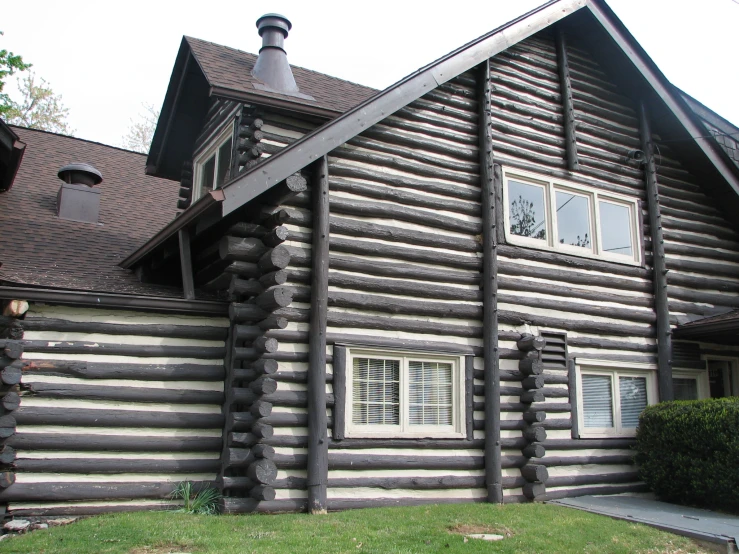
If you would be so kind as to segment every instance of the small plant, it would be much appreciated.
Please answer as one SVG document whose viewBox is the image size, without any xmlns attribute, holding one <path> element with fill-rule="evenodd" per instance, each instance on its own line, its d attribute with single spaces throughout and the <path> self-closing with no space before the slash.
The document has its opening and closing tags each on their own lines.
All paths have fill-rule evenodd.
<svg viewBox="0 0 739 554">
<path fill-rule="evenodd" d="M 183 506 L 177 512 L 184 513 L 206 515 L 216 515 L 219 511 L 219 502 L 221 499 L 221 493 L 216 489 L 209 487 L 198 490 L 193 482 L 187 481 L 178 483 L 170 495 L 170 497 L 176 500 L 183 500 Z"/>
</svg>

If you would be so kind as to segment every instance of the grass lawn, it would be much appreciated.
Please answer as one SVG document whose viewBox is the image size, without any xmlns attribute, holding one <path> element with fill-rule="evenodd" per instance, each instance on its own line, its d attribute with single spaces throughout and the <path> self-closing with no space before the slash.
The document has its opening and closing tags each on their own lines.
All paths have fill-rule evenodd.
<svg viewBox="0 0 739 554">
<path fill-rule="evenodd" d="M 0 553 L 95 553 L 160 554 L 175 552 L 202 553 L 348 553 L 515 552 L 559 553 L 564 552 L 609 553 L 663 553 L 706 552 L 687 539 L 639 525 L 562 507 L 540 504 L 508 505 L 468 504 L 356 510 L 317 516 L 301 514 L 228 516 L 199 516 L 162 512 L 125 513 L 84 519 L 70 525 L 37 531 L 0 542 Z M 503 534 L 508 537 L 495 543 L 474 539 L 465 540 L 465 534 L 482 532 Z"/>
</svg>

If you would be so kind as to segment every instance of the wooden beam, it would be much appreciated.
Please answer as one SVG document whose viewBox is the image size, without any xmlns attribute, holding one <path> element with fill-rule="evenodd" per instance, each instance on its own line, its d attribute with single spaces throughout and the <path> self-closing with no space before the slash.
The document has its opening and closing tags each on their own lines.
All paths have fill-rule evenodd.
<svg viewBox="0 0 739 554">
<path fill-rule="evenodd" d="M 503 503 L 500 424 L 500 372 L 498 352 L 497 277 L 496 203 L 495 198 L 494 175 L 501 168 L 494 168 L 493 161 L 490 91 L 490 62 L 487 58 L 480 66 L 478 87 L 479 125 L 481 202 L 483 229 L 483 346 L 484 356 L 485 452 L 485 479 L 488 502 Z"/>
<path fill-rule="evenodd" d="M 645 172 L 651 241 L 653 252 L 653 278 L 657 333 L 659 401 L 670 401 L 674 398 L 672 382 L 672 335 L 667 290 L 667 271 L 665 255 L 664 240 L 662 228 L 656 166 L 654 156 L 654 149 L 648 113 L 644 101 L 640 105 L 640 132 L 643 151 L 646 157 Z"/>
<path fill-rule="evenodd" d="M 313 181 L 312 194 L 314 219 L 313 230 L 310 326 L 309 335 L 308 404 L 308 431 L 309 435 L 307 469 L 308 506 L 311 513 L 327 513 L 328 450 L 326 399 L 326 337 L 328 302 L 329 234 L 329 195 L 328 162 L 327 157 L 323 156 L 316 166 Z"/>
<path fill-rule="evenodd" d="M 183 295 L 186 300 L 192 300 L 195 298 L 194 287 L 194 281 L 192 265 L 192 258 L 190 242 L 190 232 L 189 228 L 183 228 L 178 231 L 179 238 L 180 262 L 182 275 Z"/>
<path fill-rule="evenodd" d="M 567 159 L 567 166 L 570 171 L 575 171 L 579 169 L 579 163 L 577 149 L 576 124 L 571 82 L 570 77 L 566 42 L 564 32 L 560 25 L 555 26 L 556 45 L 562 102 L 563 106 L 564 121 L 565 143 Z"/>
</svg>

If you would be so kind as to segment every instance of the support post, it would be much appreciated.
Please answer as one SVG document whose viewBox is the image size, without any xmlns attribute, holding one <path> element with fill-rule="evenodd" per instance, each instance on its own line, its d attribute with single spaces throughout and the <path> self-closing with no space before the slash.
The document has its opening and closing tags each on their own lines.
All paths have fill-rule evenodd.
<svg viewBox="0 0 739 554">
<path fill-rule="evenodd" d="M 182 281 L 184 298 L 187 300 L 192 300 L 195 298 L 191 248 L 190 239 L 190 229 L 184 228 L 179 230 L 179 241 Z"/>
<path fill-rule="evenodd" d="M 663 232 L 661 220 L 660 205 L 653 143 L 648 113 L 643 100 L 640 105 L 640 130 L 642 151 L 645 155 L 645 176 L 653 258 L 653 279 L 655 306 L 657 320 L 658 376 L 659 400 L 663 401 L 674 400 L 672 377 L 672 334 L 669 318 L 669 310 L 667 290 L 667 272 Z"/>
<path fill-rule="evenodd" d="M 569 171 L 575 171 L 579 169 L 579 163 L 577 149 L 576 126 L 574 105 L 573 100 L 567 53 L 565 36 L 563 31 L 559 25 L 555 26 L 556 46 L 561 93 L 563 108 L 565 140 L 566 147 L 567 165 Z"/>
<path fill-rule="evenodd" d="M 485 468 L 485 479 L 488 502 L 503 503 L 501 442 L 500 433 L 500 375 L 498 345 L 497 286 L 497 255 L 495 193 L 494 181 L 496 168 L 500 172 L 500 166 L 494 167 L 493 158 L 490 88 L 490 61 L 486 59 L 481 65 L 479 76 L 478 103 L 480 107 L 479 130 L 482 219 L 483 223 L 483 322 L 485 442 L 484 452 Z"/>
<path fill-rule="evenodd" d="M 313 180 L 312 194 L 313 208 L 313 230 L 310 321 L 309 338 L 308 399 L 308 435 L 307 480 L 309 512 L 315 514 L 326 513 L 327 501 L 328 451 L 326 401 L 326 340 L 329 252 L 329 194 L 327 157 L 323 156 L 316 165 Z"/>
</svg>

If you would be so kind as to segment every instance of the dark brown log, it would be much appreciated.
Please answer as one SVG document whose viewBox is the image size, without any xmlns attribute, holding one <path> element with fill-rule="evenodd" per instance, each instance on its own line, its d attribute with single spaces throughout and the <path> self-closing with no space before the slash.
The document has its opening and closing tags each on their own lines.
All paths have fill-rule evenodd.
<svg viewBox="0 0 739 554">
<path fill-rule="evenodd" d="M 287 240 L 289 236 L 289 232 L 287 228 L 283 226 L 277 226 L 270 231 L 262 237 L 262 240 L 265 245 L 269 247 L 275 247 Z"/>
<path fill-rule="evenodd" d="M 70 376 L 85 379 L 118 379 L 180 381 L 221 381 L 224 377 L 224 370 L 223 365 L 177 364 L 124 364 L 51 360 L 25 360 L 22 372 L 27 375 L 51 375 Z"/>
<path fill-rule="evenodd" d="M 275 499 L 276 495 L 275 489 L 273 487 L 261 485 L 258 485 L 250 490 L 249 494 L 251 498 L 261 501 L 271 501 Z"/>
<path fill-rule="evenodd" d="M 21 382 L 22 376 L 22 363 L 20 360 L 16 360 L 5 367 L 0 371 L 0 379 L 4 385 L 15 385 Z"/>
<path fill-rule="evenodd" d="M 272 378 L 263 376 L 250 383 L 249 388 L 256 393 L 261 395 L 270 394 L 274 393 L 277 389 L 277 382 Z"/>
<path fill-rule="evenodd" d="M 538 353 L 529 355 L 519 361 L 519 371 L 525 375 L 540 375 L 544 369 L 544 365 Z"/>
<path fill-rule="evenodd" d="M 12 413 L 19 425 L 47 425 L 89 427 L 111 427 L 132 428 L 136 427 L 200 429 L 216 429 L 223 426 L 223 417 L 220 413 L 210 414 L 202 414 L 182 412 L 169 412 L 122 410 L 107 409 L 103 410 L 78 408 L 62 408 L 23 406 Z"/>
<path fill-rule="evenodd" d="M 234 275 L 231 279 L 228 289 L 229 297 L 235 298 L 236 297 L 246 297 L 253 296 L 263 293 L 264 288 L 257 279 L 250 279 L 246 280 Z"/>
<path fill-rule="evenodd" d="M 534 336 L 530 334 L 525 334 L 517 341 L 517 345 L 518 349 L 525 352 L 536 351 L 541 351 L 546 345 L 546 339 L 540 336 Z"/>
<path fill-rule="evenodd" d="M 523 413 L 523 418 L 525 422 L 530 423 L 538 423 L 542 422 L 546 420 L 546 412 L 542 411 L 528 411 Z"/>
<path fill-rule="evenodd" d="M 165 389 L 134 387 L 120 387 L 82 384 L 50 383 L 37 382 L 27 385 L 27 388 L 37 395 L 49 398 L 66 398 L 110 400 L 144 402 L 219 404 L 223 401 L 223 393 L 219 391 L 175 389 Z"/>
<path fill-rule="evenodd" d="M 254 304 L 242 304 L 232 303 L 229 307 L 229 317 L 233 323 L 253 323 L 265 319 L 269 314 Z"/>
<path fill-rule="evenodd" d="M 540 390 L 532 390 L 521 393 L 520 398 L 520 402 L 525 403 L 543 402 L 546 398 L 543 391 L 539 389 Z"/>
<path fill-rule="evenodd" d="M 597 449 L 631 449 L 636 443 L 635 439 L 631 438 L 622 439 L 612 438 L 607 439 L 589 439 L 585 440 L 573 439 L 550 439 L 544 444 L 547 448 L 559 450 L 578 450 L 583 448 L 583 445 L 587 445 L 588 448 Z"/>
<path fill-rule="evenodd" d="M 263 485 L 272 485 L 277 477 L 277 467 L 274 461 L 262 458 L 256 460 L 248 466 L 246 473 L 248 477 L 254 481 Z"/>
<path fill-rule="evenodd" d="M 209 473 L 218 471 L 220 464 L 219 460 L 210 458 L 194 459 L 154 459 L 138 458 L 134 459 L 118 458 L 96 458 L 92 452 L 89 458 L 20 458 L 16 460 L 15 467 L 19 470 L 25 472 L 37 472 L 83 474 L 95 473 L 100 474 L 133 473 Z"/>
<path fill-rule="evenodd" d="M 257 510 L 258 506 L 260 505 L 260 501 L 252 498 L 223 497 L 220 501 L 220 512 L 224 514 L 236 514 L 251 513 Z"/>
<path fill-rule="evenodd" d="M 268 249 L 260 239 L 254 238 L 245 238 L 224 236 L 219 243 L 219 254 L 221 258 L 231 261 L 254 262 L 258 261 L 265 253 Z"/>
<path fill-rule="evenodd" d="M 16 479 L 15 473 L 11 472 L 0 472 L 0 488 L 5 489 L 14 483 Z M 0 497 L 1 499 L 1 492 Z"/>
<path fill-rule="evenodd" d="M 289 323 L 287 318 L 274 315 L 271 315 L 266 318 L 258 323 L 258 325 L 262 330 L 281 329 L 285 329 Z"/>
<path fill-rule="evenodd" d="M 261 359 L 255 361 L 250 364 L 250 368 L 255 370 L 264 374 L 271 374 L 276 372 L 278 368 L 278 364 L 275 360 L 265 359 Z"/>
<path fill-rule="evenodd" d="M 538 462 L 548 467 L 595 464 L 613 465 L 633 464 L 633 455 L 599 455 L 597 456 L 583 456 L 561 457 L 553 457 L 547 456 Z"/>
<path fill-rule="evenodd" d="M 540 444 L 536 443 L 532 443 L 522 449 L 522 453 L 525 457 L 530 458 L 542 458 L 546 455 L 546 450 L 544 446 Z"/>
<path fill-rule="evenodd" d="M 231 263 L 223 269 L 223 272 L 234 275 L 238 275 L 244 278 L 258 278 L 262 272 L 256 263 L 235 261 Z"/>
<path fill-rule="evenodd" d="M 122 483 L 100 482 L 85 482 L 83 483 L 16 483 L 0 493 L 0 502 L 63 502 L 84 500 L 141 499 L 169 499 L 177 484 L 172 482 L 156 483 Z M 204 481 L 193 482 L 195 492 L 212 486 L 212 482 Z M 140 509 L 134 506 L 133 510 Z"/>
<path fill-rule="evenodd" d="M 116 355 L 142 357 L 167 357 L 211 359 L 223 358 L 226 349 L 221 347 L 186 346 L 178 345 L 144 345 L 89 342 L 75 341 L 50 343 L 46 340 L 24 340 L 24 348 L 28 352 L 52 353 L 57 354 L 87 354 Z"/>
<path fill-rule="evenodd" d="M 222 442 L 221 437 L 156 437 L 121 435 L 97 435 L 89 434 L 83 435 L 52 433 L 20 433 L 7 440 L 6 444 L 16 449 L 30 450 L 99 451 L 173 451 L 196 452 L 200 451 L 215 452 L 220 452 Z"/>
<path fill-rule="evenodd" d="M 16 458 L 16 454 L 15 450 L 11 447 L 7 445 L 0 446 L 0 464 L 10 464 L 14 462 Z"/>
<path fill-rule="evenodd" d="M 263 275 L 259 280 L 260 284 L 265 288 L 269 288 L 273 286 L 282 285 L 286 283 L 288 274 L 285 270 L 281 270 L 277 271 L 274 271 Z"/>
<path fill-rule="evenodd" d="M 20 404 L 20 397 L 16 391 L 10 391 L 3 396 L 1 403 L 3 408 L 8 411 L 12 411 L 17 409 Z"/>
<path fill-rule="evenodd" d="M 545 440 L 547 435 L 545 428 L 541 426 L 527 426 L 522 432 L 522 436 L 531 442 L 541 442 Z"/>
<path fill-rule="evenodd" d="M 543 387 L 545 383 L 544 376 L 540 375 L 534 375 L 527 377 L 522 380 L 522 387 L 527 390 L 539 389 Z"/>
<path fill-rule="evenodd" d="M 230 227 L 226 233 L 228 235 L 246 238 L 261 238 L 269 231 L 266 228 L 255 223 L 243 222 L 239 222 Z"/>
<path fill-rule="evenodd" d="M 290 252 L 284 245 L 280 245 L 266 252 L 260 259 L 258 263 L 259 269 L 263 272 L 270 272 L 283 269 L 289 265 L 290 259 Z"/>
<path fill-rule="evenodd" d="M 259 307 L 268 312 L 281 308 L 287 307 L 293 301 L 293 293 L 292 289 L 285 287 L 274 287 L 269 289 L 257 297 L 255 301 Z"/>
<path fill-rule="evenodd" d="M 23 352 L 23 345 L 21 342 L 11 341 L 6 341 L 4 347 L 3 352 L 7 357 L 12 359 L 16 359 L 20 358 Z"/>
<path fill-rule="evenodd" d="M 536 481 L 546 483 L 549 477 L 548 471 L 546 467 L 542 465 L 534 464 L 528 464 L 521 467 L 521 473 L 524 478 L 529 481 Z"/>
<path fill-rule="evenodd" d="M 630 472 L 589 475 L 579 475 L 550 477 L 546 484 L 552 487 L 579 486 L 597 484 L 608 484 L 631 483 L 640 481 L 638 472 L 634 471 L 628 471 Z"/>
<path fill-rule="evenodd" d="M 209 326 L 180 325 L 160 324 L 137 324 L 133 325 L 104 323 L 89 321 L 72 321 L 53 318 L 37 317 L 27 317 L 22 321 L 23 329 L 37 331 L 52 331 L 62 333 L 94 333 L 114 335 L 127 335 L 148 336 L 210 340 L 225 340 L 227 333 L 227 328 L 223 327 Z"/>
<path fill-rule="evenodd" d="M 267 337 L 263 335 L 254 339 L 252 343 L 253 347 L 257 350 L 261 352 L 270 353 L 276 352 L 279 346 L 279 343 L 276 339 Z"/>
<path fill-rule="evenodd" d="M 546 486 L 541 483 L 534 482 L 532 483 L 527 483 L 522 487 L 523 495 L 532 500 L 536 500 L 540 498 L 545 495 L 546 491 Z"/>
</svg>

